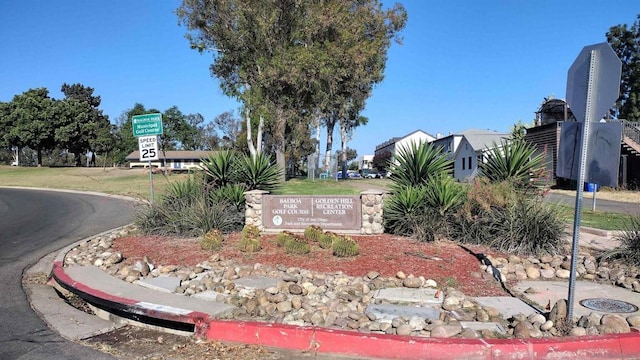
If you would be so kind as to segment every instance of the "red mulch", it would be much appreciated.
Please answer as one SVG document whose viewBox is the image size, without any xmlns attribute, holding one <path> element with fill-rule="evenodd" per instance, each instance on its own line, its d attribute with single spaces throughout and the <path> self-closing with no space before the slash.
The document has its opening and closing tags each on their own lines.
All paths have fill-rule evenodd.
<svg viewBox="0 0 640 360">
<path fill-rule="evenodd" d="M 360 253 L 357 257 L 341 258 L 332 255 L 330 251 L 314 246 L 308 255 L 289 255 L 275 244 L 275 235 L 263 235 L 261 238 L 263 249 L 255 253 L 243 253 L 235 246 L 240 237 L 239 232 L 226 236 L 224 248 L 219 252 L 223 257 L 233 259 L 242 264 L 250 264 L 259 263 L 267 265 L 281 264 L 290 267 L 297 267 L 322 272 L 334 272 L 339 271 L 352 276 L 364 276 L 370 271 L 376 271 L 386 277 L 393 277 L 399 271 L 437 281 L 439 285 L 454 287 L 469 296 L 502 296 L 506 294 L 497 282 L 488 274 L 481 271 L 478 259 L 472 254 L 455 243 L 442 240 L 430 243 L 420 242 L 410 239 L 386 234 L 375 236 L 351 236 L 359 243 Z M 155 264 L 193 266 L 208 259 L 212 253 L 201 249 L 198 239 L 191 239 L 153 236 L 132 236 L 114 240 L 113 246 L 115 250 L 122 252 L 127 262 L 136 261 L 147 255 Z M 487 253 L 484 248 L 469 246 L 470 250 L 477 253 Z M 430 257 L 436 257 L 443 260 L 419 257 L 415 254 Z"/>
</svg>

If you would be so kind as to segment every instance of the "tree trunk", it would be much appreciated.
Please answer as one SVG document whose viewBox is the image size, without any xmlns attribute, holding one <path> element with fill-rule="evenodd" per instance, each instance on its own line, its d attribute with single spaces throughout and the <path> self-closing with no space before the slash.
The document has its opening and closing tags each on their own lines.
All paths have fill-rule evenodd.
<svg viewBox="0 0 640 360">
<path fill-rule="evenodd" d="M 341 166 L 342 174 L 342 178 L 343 180 L 347 179 L 347 138 L 346 121 L 340 121 L 340 127 L 341 145 L 342 151 L 341 155 L 342 167 Z"/>
<path fill-rule="evenodd" d="M 42 150 L 39 146 L 37 149 L 37 166 L 40 167 L 42 166 Z"/>
<path fill-rule="evenodd" d="M 276 109 L 275 123 L 274 130 L 274 147 L 276 158 L 276 164 L 281 171 L 280 181 L 286 181 L 285 168 L 286 164 L 285 153 L 285 125 L 286 120 L 282 109 Z"/>
<path fill-rule="evenodd" d="M 253 143 L 252 136 L 251 122 L 250 115 L 250 111 L 249 106 L 245 107 L 245 113 L 246 129 L 247 133 L 246 138 L 247 136 L 247 142 L 249 149 L 250 154 L 253 160 L 254 159 L 255 160 L 257 153 Z"/>
<path fill-rule="evenodd" d="M 333 118 L 329 118 L 326 123 L 327 131 L 327 140 L 325 158 L 324 162 L 325 170 L 329 169 L 331 156 L 331 152 L 333 139 L 333 130 L 335 125 L 335 121 Z"/>
<path fill-rule="evenodd" d="M 260 115 L 259 120 L 256 143 L 256 152 L 258 155 L 262 153 L 262 143 L 264 123 L 264 119 L 262 115 Z"/>
</svg>

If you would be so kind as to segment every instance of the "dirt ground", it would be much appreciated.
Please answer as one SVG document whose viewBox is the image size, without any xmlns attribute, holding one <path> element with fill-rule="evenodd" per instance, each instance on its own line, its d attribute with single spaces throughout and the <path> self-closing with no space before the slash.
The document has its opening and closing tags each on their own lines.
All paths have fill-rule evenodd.
<svg viewBox="0 0 640 360">
<path fill-rule="evenodd" d="M 85 341 L 85 344 L 112 355 L 118 359 L 155 360 L 190 360 L 217 359 L 234 360 L 257 359 L 333 359 L 337 357 L 318 357 L 315 353 L 291 352 L 265 348 L 260 346 L 241 344 L 232 344 L 209 341 L 130 326 L 126 326 L 117 330 L 97 336 Z"/>
</svg>

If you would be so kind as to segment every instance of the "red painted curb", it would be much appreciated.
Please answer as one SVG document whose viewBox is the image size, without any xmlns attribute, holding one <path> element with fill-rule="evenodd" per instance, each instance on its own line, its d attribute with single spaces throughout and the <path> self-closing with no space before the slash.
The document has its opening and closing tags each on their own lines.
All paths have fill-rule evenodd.
<svg viewBox="0 0 640 360">
<path fill-rule="evenodd" d="M 53 264 L 52 275 L 60 285 L 75 293 L 81 293 L 125 311 L 154 318 L 194 324 L 196 335 L 212 340 L 251 344 L 292 350 L 386 359 L 563 359 L 572 358 L 593 359 L 623 359 L 640 358 L 640 332 L 597 336 L 571 337 L 556 339 L 443 339 L 364 333 L 315 327 L 308 327 L 269 323 L 217 320 L 210 318 L 208 314 L 197 312 L 182 314 L 163 310 L 162 306 L 150 307 L 132 299 L 112 295 L 73 280 L 65 271 L 62 260 L 58 258 Z"/>
<path fill-rule="evenodd" d="M 320 353 L 388 359 L 563 359 L 579 357 L 583 359 L 619 359 L 640 358 L 640 333 L 636 332 L 601 336 L 571 337 L 559 339 L 441 339 L 379 334 L 368 334 L 350 331 L 311 327 L 300 327 L 281 324 L 213 320 L 210 324 L 206 336 L 210 340 L 252 344 L 301 351 L 311 351 Z"/>
<path fill-rule="evenodd" d="M 142 303 L 137 300 L 112 295 L 93 288 L 87 285 L 74 280 L 66 273 L 61 260 L 57 259 L 54 262 L 51 274 L 58 284 L 82 297 L 88 297 L 94 301 L 100 303 L 109 307 L 133 314 L 142 315 L 147 317 L 194 325 L 194 332 L 197 337 L 205 337 L 210 323 L 212 319 L 208 314 L 195 311 L 191 311 L 187 313 L 178 313 L 165 308 L 160 304 L 154 304 Z"/>
</svg>

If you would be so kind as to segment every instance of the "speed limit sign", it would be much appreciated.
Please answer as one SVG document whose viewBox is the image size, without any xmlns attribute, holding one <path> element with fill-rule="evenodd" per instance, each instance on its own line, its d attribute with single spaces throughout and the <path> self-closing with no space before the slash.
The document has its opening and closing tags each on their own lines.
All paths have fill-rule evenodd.
<svg viewBox="0 0 640 360">
<path fill-rule="evenodd" d="M 139 152 L 140 156 L 139 157 L 140 161 L 150 161 L 159 160 L 158 149 L 158 140 L 157 136 L 145 136 L 141 137 L 138 137 L 139 147 Z"/>
</svg>

